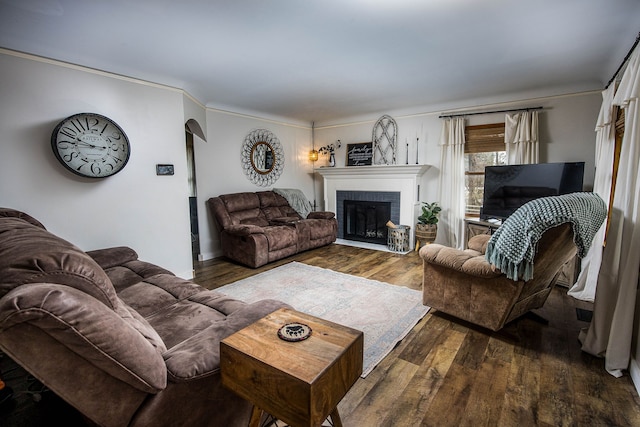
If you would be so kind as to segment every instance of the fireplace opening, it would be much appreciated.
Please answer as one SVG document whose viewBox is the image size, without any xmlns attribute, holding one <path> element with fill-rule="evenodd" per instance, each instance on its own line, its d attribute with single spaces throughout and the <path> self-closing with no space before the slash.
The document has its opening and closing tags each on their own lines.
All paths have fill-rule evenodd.
<svg viewBox="0 0 640 427">
<path fill-rule="evenodd" d="M 386 223 L 389 221 L 391 212 L 391 202 L 375 201 L 344 200 L 344 239 L 381 244 L 386 244 L 387 240 L 387 228 Z"/>
</svg>

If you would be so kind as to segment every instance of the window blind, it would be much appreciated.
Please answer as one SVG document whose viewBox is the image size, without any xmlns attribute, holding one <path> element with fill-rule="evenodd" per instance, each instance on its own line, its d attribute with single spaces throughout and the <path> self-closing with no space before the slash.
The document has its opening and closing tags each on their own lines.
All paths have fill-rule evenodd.
<svg viewBox="0 0 640 427">
<path fill-rule="evenodd" d="M 505 131 L 505 127 L 504 123 L 494 123 L 492 124 L 487 124 L 465 127 L 465 154 L 485 152 L 505 151 L 505 144 L 504 139 Z"/>
</svg>

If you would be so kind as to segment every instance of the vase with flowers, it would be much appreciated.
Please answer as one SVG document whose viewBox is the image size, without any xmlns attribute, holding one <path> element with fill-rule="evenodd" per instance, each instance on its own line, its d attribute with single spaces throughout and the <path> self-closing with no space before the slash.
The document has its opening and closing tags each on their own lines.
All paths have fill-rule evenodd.
<svg viewBox="0 0 640 427">
<path fill-rule="evenodd" d="M 329 154 L 329 166 L 334 168 L 335 164 L 335 150 L 341 147 L 341 141 L 339 140 L 338 139 L 336 143 L 329 144 L 320 148 L 317 152 L 324 154 Z"/>
</svg>

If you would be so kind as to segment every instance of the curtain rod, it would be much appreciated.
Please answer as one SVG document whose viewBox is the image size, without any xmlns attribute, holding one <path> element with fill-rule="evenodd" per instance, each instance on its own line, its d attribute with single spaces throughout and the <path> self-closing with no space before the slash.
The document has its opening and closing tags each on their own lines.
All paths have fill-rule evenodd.
<svg viewBox="0 0 640 427">
<path fill-rule="evenodd" d="M 605 89 L 607 89 L 615 79 L 633 52 L 635 48 L 640 40 L 640 31 L 637 36 L 634 43 L 629 51 L 618 68 L 610 79 L 605 87 Z"/>
<path fill-rule="evenodd" d="M 458 114 L 450 114 L 440 115 L 439 118 L 446 118 L 464 116 L 478 115 L 483 114 L 500 113 L 513 112 L 524 111 L 539 110 L 544 107 L 531 107 L 528 108 L 500 110 L 481 112 L 460 113 Z"/>
</svg>

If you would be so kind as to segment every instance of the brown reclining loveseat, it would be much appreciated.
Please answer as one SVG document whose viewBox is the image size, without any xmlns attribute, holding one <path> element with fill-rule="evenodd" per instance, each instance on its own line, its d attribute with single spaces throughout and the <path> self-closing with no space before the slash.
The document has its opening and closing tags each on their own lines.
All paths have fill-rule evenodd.
<svg viewBox="0 0 640 427">
<path fill-rule="evenodd" d="M 210 198 L 207 202 L 218 229 L 223 255 L 230 259 L 250 267 L 256 268 L 279 259 L 287 257 L 303 251 L 327 245 L 334 242 L 337 236 L 337 221 L 333 212 L 311 212 L 304 218 L 294 210 L 283 196 L 273 191 L 260 191 L 228 194 Z"/>
</svg>

